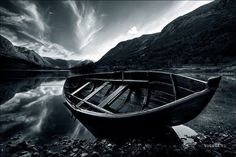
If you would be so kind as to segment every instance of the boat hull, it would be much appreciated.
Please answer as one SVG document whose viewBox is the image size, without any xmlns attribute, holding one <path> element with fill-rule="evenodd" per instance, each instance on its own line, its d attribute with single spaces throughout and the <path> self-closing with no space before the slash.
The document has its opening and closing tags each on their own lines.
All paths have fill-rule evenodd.
<svg viewBox="0 0 236 157">
<path fill-rule="evenodd" d="M 162 109 L 148 111 L 144 113 L 139 113 L 135 115 L 127 116 L 121 117 L 123 116 L 99 116 L 95 114 L 91 114 L 86 111 L 80 110 L 75 110 L 67 101 L 66 106 L 81 123 L 91 132 L 96 136 L 101 136 L 108 135 L 106 136 L 121 135 L 142 135 L 147 133 L 154 134 L 158 132 L 164 128 L 168 126 L 173 126 L 182 124 L 187 122 L 193 119 L 200 114 L 202 110 L 206 107 L 214 93 L 209 90 L 200 93 L 190 100 L 186 100 L 185 102 L 179 102 L 182 104 L 174 104 Z"/>
<path fill-rule="evenodd" d="M 209 79 L 206 84 L 206 88 L 197 92 L 181 98 L 177 100 L 156 108 L 145 110 L 139 112 L 135 112 L 119 114 L 113 114 L 99 113 L 94 111 L 90 111 L 80 108 L 76 108 L 73 104 L 72 105 L 64 90 L 65 101 L 66 100 L 65 104 L 66 106 L 78 120 L 96 136 L 103 136 L 132 135 L 149 134 L 147 135 L 155 134 L 166 127 L 178 125 L 185 123 L 193 119 L 201 113 L 201 112 L 207 105 L 213 96 L 217 88 L 220 81 L 220 77 L 215 77 L 217 78 Z"/>
</svg>

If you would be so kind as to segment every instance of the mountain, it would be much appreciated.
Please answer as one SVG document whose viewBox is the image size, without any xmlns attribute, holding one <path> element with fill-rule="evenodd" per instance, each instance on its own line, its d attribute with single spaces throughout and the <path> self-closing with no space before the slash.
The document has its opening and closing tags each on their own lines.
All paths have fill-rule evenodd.
<svg viewBox="0 0 236 157">
<path fill-rule="evenodd" d="M 45 59 L 50 63 L 56 67 L 57 68 L 65 69 L 69 69 L 81 63 L 83 61 L 77 60 L 71 60 L 55 59 L 47 57 L 42 57 Z"/>
<path fill-rule="evenodd" d="M 236 47 L 235 43 L 236 39 L 236 2 L 229 0 L 218 0 L 203 6 L 187 14 L 176 19 L 163 28 L 163 30 L 159 33 L 141 36 L 141 37 L 126 41 L 121 42 L 105 54 L 96 64 L 99 68 L 108 68 L 113 69 L 117 68 L 138 69 L 153 69 L 163 67 L 171 67 L 183 65 L 191 65 L 195 64 L 202 65 L 211 65 L 226 64 L 235 62 L 236 56 Z"/>
<path fill-rule="evenodd" d="M 47 57 L 42 57 L 32 50 L 30 50 L 24 47 L 15 46 L 7 39 L 0 35 L 0 61 L 1 65 L 0 69 L 69 69 L 76 66 L 80 65 L 82 61 L 75 60 L 71 60 L 55 59 Z"/>
<path fill-rule="evenodd" d="M 86 60 L 82 61 L 78 64 L 72 67 L 71 68 L 72 71 L 82 73 L 91 73 L 95 72 L 96 66 L 94 62 L 90 60 Z"/>
<path fill-rule="evenodd" d="M 0 35 L 0 57 L 1 69 L 17 69 L 34 68 L 32 69 L 39 68 L 51 68 L 54 66 L 35 52 L 24 47 L 21 47 L 15 46 L 7 39 Z"/>
</svg>

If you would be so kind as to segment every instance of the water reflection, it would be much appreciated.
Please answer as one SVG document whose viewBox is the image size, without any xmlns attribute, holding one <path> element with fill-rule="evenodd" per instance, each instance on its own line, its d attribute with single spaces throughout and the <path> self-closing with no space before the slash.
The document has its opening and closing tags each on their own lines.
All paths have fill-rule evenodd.
<svg viewBox="0 0 236 157">
<path fill-rule="evenodd" d="M 46 143 L 53 142 L 53 138 L 55 135 L 62 136 L 67 136 L 75 138 L 92 138 L 92 136 L 78 121 L 74 121 L 70 114 L 64 106 L 63 99 L 61 94 L 63 85 L 65 80 L 58 80 L 58 78 L 53 81 L 45 78 L 29 78 L 31 79 L 16 80 L 4 83 L 1 83 L 0 90 L 2 95 L 5 96 L 7 95 L 8 99 L 2 99 L 1 102 L 3 102 L 0 106 L 0 124 L 1 122 L 0 130 L 0 134 L 5 136 L 0 136 L 0 141 L 3 142 L 16 135 L 20 134 L 22 140 L 27 139 L 34 139 L 38 143 Z"/>
</svg>

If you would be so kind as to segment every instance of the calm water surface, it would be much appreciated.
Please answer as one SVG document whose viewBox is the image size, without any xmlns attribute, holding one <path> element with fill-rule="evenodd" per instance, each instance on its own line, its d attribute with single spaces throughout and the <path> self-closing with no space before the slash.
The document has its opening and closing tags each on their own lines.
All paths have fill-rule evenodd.
<svg viewBox="0 0 236 157">
<path fill-rule="evenodd" d="M 79 121 L 74 119 L 74 118 L 64 105 L 64 101 L 62 95 L 62 88 L 68 73 L 67 74 L 57 75 L 46 74 L 35 76 L 24 77 L 20 76 L 15 77 L 11 76 L 5 77 L 0 83 L 0 143 L 4 143 L 13 137 L 19 136 L 23 139 L 30 139 L 36 141 L 36 143 L 43 144 L 53 142 L 59 136 L 67 136 L 71 138 L 76 138 L 93 140 L 95 138 Z M 212 100 L 204 111 L 195 119 L 185 125 L 174 127 L 175 131 L 180 138 L 184 138 L 187 135 L 195 135 L 199 132 L 210 131 L 221 131 L 229 129 L 234 130 L 236 129 L 234 122 L 236 118 L 236 98 L 234 94 L 236 93 L 236 82 L 235 75 L 225 75 L 222 80 L 220 86 Z M 198 78 L 205 79 L 211 76 L 215 76 L 219 74 L 188 74 L 184 74 Z"/>
</svg>

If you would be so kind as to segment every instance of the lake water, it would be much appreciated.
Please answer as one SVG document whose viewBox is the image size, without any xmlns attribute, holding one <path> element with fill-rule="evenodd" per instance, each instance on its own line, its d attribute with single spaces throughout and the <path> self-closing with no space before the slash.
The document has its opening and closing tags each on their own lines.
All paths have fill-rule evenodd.
<svg viewBox="0 0 236 157">
<path fill-rule="evenodd" d="M 29 72 L 22 74 L 22 72 L 4 74 L 0 81 L 0 143 L 4 143 L 14 137 L 19 136 L 23 140 L 31 139 L 35 141 L 39 144 L 43 144 L 52 142 L 59 136 L 67 136 L 71 138 L 76 138 L 92 140 L 96 138 L 78 121 L 74 118 L 64 105 L 64 101 L 62 95 L 62 88 L 67 76 L 74 75 L 69 72 L 50 72 L 46 73 L 42 72 L 33 73 Z M 219 88 L 212 100 L 203 112 L 198 117 L 184 125 L 174 127 L 175 131 L 180 138 L 184 138 L 187 135 L 195 135 L 198 133 L 214 131 L 223 132 L 229 130 L 235 130 L 236 126 L 235 122 L 236 116 L 236 99 L 235 95 L 236 91 L 236 79 L 235 75 L 232 74 L 228 75 L 224 75 Z M 215 76 L 219 74 L 192 74 L 188 73 L 186 75 L 198 78 L 205 79 L 211 76 Z"/>
</svg>

